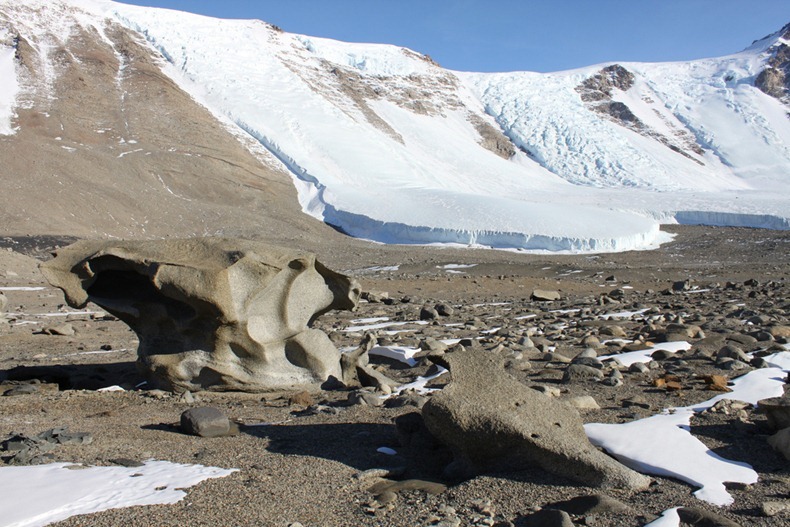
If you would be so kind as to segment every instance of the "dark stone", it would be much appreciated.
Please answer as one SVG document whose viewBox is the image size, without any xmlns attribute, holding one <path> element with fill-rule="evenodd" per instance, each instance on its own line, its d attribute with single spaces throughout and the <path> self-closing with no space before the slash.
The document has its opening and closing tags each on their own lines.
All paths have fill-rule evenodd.
<svg viewBox="0 0 790 527">
<path fill-rule="evenodd" d="M 592 494 L 594 495 L 579 496 L 566 501 L 550 504 L 546 508 L 558 509 L 574 515 L 581 515 L 607 513 L 625 513 L 633 510 L 627 505 L 605 494 Z"/>
<path fill-rule="evenodd" d="M 573 359 L 572 362 L 574 364 L 578 364 L 591 367 L 598 369 L 603 369 L 603 363 L 596 358 L 590 357 L 581 356 Z"/>
<path fill-rule="evenodd" d="M 713 512 L 702 509 L 689 507 L 681 507 L 677 511 L 681 521 L 684 524 L 696 527 L 741 527 L 739 524 L 723 516 Z"/>
<path fill-rule="evenodd" d="M 637 395 L 620 401 L 623 408 L 634 407 L 634 406 L 644 408 L 649 410 L 651 406 L 647 400 L 641 395 Z"/>
<path fill-rule="evenodd" d="M 419 316 L 420 320 L 433 320 L 439 318 L 439 313 L 435 308 L 427 306 L 422 306 Z"/>
<path fill-rule="evenodd" d="M 215 437 L 222 437 L 235 434 L 230 421 L 219 409 L 212 407 L 200 407 L 187 410 L 182 413 L 180 421 L 181 429 L 184 433 L 208 438 Z"/>
<path fill-rule="evenodd" d="M 651 359 L 658 361 L 662 361 L 672 357 L 676 354 L 670 351 L 664 350 L 657 350 L 651 354 Z"/>
<path fill-rule="evenodd" d="M 454 314 L 454 310 L 451 306 L 444 304 L 436 304 L 435 308 L 437 312 L 440 316 L 450 316 Z"/>
<path fill-rule="evenodd" d="M 758 410 L 767 416 L 768 425 L 774 430 L 779 430 L 790 427 L 790 398 L 786 395 L 781 397 L 774 397 L 760 400 L 757 404 Z"/>
<path fill-rule="evenodd" d="M 4 392 L 3 395 L 6 396 L 14 396 L 27 395 L 31 394 L 38 393 L 38 386 L 34 384 L 21 384 Z"/>
<path fill-rule="evenodd" d="M 128 467 L 139 467 L 144 466 L 144 463 L 142 462 L 126 458 L 115 458 L 108 460 L 112 463 L 119 466 Z"/>
<path fill-rule="evenodd" d="M 537 289 L 532 292 L 531 299 L 538 301 L 553 301 L 560 300 L 561 296 L 558 291 Z"/>
<path fill-rule="evenodd" d="M 0 449 L 13 454 L 6 460 L 8 464 L 19 465 L 26 465 L 46 463 L 50 462 L 54 456 L 49 453 L 60 445 L 79 445 L 90 444 L 93 439 L 91 433 L 81 432 L 69 432 L 67 427 L 60 427 L 47 430 L 34 436 L 27 436 L 23 434 L 15 435 L 7 439 L 0 444 Z"/>
<path fill-rule="evenodd" d="M 564 511 L 552 509 L 543 509 L 524 518 L 521 524 L 525 527 L 574 527 L 574 524 L 569 514 Z"/>
<path fill-rule="evenodd" d="M 567 383 L 579 381 L 594 380 L 598 381 L 604 379 L 604 374 L 600 368 L 589 366 L 582 364 L 570 364 L 565 370 L 562 380 L 563 383 Z"/>
</svg>

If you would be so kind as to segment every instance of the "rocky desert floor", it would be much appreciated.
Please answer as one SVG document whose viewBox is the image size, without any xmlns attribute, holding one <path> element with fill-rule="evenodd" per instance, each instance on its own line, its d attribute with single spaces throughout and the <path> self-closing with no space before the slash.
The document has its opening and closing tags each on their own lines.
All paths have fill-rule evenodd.
<svg viewBox="0 0 790 527">
<path fill-rule="evenodd" d="M 83 312 L 66 307 L 62 293 L 47 284 L 36 268 L 52 248 L 71 239 L 0 236 L 0 286 L 8 302 L 5 322 L 0 323 L 0 401 L 0 440 L 19 434 L 32 436 L 57 427 L 90 434 L 92 443 L 61 445 L 41 459 L 89 465 L 132 464 L 150 459 L 239 469 L 229 476 L 199 483 L 177 504 L 115 509 L 63 520 L 58 526 L 172 525 L 339 526 L 577 525 L 598 526 L 642 526 L 673 506 L 694 509 L 703 516 L 695 525 L 782 525 L 790 522 L 790 462 L 766 443 L 772 431 L 764 414 L 750 405 L 722 405 L 694 416 L 691 432 L 719 456 L 751 464 L 760 476 L 757 484 L 728 486 L 735 503 L 722 508 L 693 497 L 694 486 L 658 475 L 647 491 L 632 492 L 584 487 L 536 468 L 512 473 L 491 473 L 460 481 L 445 478 L 443 470 L 451 455 L 420 429 L 420 408 L 431 395 L 406 392 L 386 398 L 367 390 L 330 390 L 313 393 L 170 393 L 147 389 L 135 367 L 137 337 L 122 323 L 91 304 Z M 375 245 L 358 241 L 317 248 L 321 262 L 358 279 L 367 295 L 356 312 L 329 312 L 316 322 L 341 349 L 353 349 L 370 333 L 381 347 L 430 348 L 438 341 L 464 339 L 481 353 L 499 353 L 507 365 L 501 373 L 577 406 L 584 423 L 622 423 L 644 418 L 670 407 L 699 403 L 722 392 L 715 376 L 731 380 L 760 367 L 762 356 L 788 349 L 790 254 L 790 233 L 764 230 L 667 226 L 675 240 L 653 251 L 590 255 L 533 255 L 489 250 Z M 688 342 L 688 350 L 656 354 L 643 369 L 592 364 L 599 373 L 568 374 L 578 355 L 591 347 L 599 358 L 662 342 Z M 182 412 L 195 406 L 216 406 L 239 425 L 238 435 L 207 439 L 182 433 L 177 425 Z M 373 354 L 370 360 L 386 375 L 404 385 L 431 372 L 432 364 L 418 355 L 414 366 Z M 535 289 L 558 293 L 559 300 L 531 300 Z M 562 502 L 595 495 L 597 506 Z M 439 388 L 451 381 L 451 373 L 436 378 L 429 386 Z M 535 514 L 548 509 L 566 510 L 553 519 Z M 123 391 L 97 391 L 119 385 Z M 13 461 L 9 452 L 0 452 L 5 461 Z"/>
</svg>

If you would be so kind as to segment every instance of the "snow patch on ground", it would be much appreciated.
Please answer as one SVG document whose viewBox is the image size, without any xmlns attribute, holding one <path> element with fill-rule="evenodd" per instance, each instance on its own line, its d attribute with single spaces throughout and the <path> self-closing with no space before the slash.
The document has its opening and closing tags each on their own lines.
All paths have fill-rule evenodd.
<svg viewBox="0 0 790 527">
<path fill-rule="evenodd" d="M 628 318 L 645 313 L 649 309 L 638 309 L 640 310 L 628 311 L 624 311 L 608 313 L 600 316 L 601 319 L 606 320 L 622 318 Z M 624 286 L 622 289 L 631 288 L 628 286 Z"/>
<path fill-rule="evenodd" d="M 790 366 L 790 353 L 780 352 L 764 358 L 771 367 L 752 371 L 732 381 L 731 386 L 733 391 L 692 406 L 667 409 L 664 413 L 647 418 L 620 424 L 604 424 L 594 423 L 583 425 L 592 444 L 602 447 L 626 465 L 640 472 L 676 478 L 701 488 L 694 493 L 698 498 L 720 506 L 730 505 L 734 500 L 726 490 L 724 482 L 756 483 L 758 475 L 748 464 L 725 459 L 712 452 L 689 432 L 692 415 L 709 408 L 722 399 L 737 400 L 755 404 L 761 399 L 782 395 L 786 373 Z"/>
<path fill-rule="evenodd" d="M 428 321 L 417 320 L 413 321 L 389 321 L 370 323 L 365 323 L 358 325 L 349 326 L 343 329 L 342 332 L 358 332 L 369 331 L 393 327 L 408 325 L 427 325 Z"/>
<path fill-rule="evenodd" d="M 671 342 L 659 343 L 645 349 L 631 352 L 627 352 L 618 354 L 606 355 L 598 357 L 600 361 L 611 360 L 616 360 L 625 366 L 630 366 L 635 363 L 639 362 L 646 363 L 652 360 L 651 355 L 658 350 L 663 350 L 674 353 L 687 350 L 691 348 L 691 343 L 684 341 Z"/>
<path fill-rule="evenodd" d="M 393 390 L 393 394 L 397 395 L 405 391 L 413 390 L 421 394 L 425 394 L 437 391 L 435 388 L 427 388 L 426 385 L 437 378 L 449 372 L 449 370 L 441 367 L 437 367 L 437 372 L 433 374 L 419 377 L 415 381 L 400 386 Z"/>
<path fill-rule="evenodd" d="M 151 460 L 139 467 L 86 467 L 60 463 L 31 466 L 13 466 L 0 468 L 0 516 L 3 525 L 7 527 L 39 527 L 80 514 L 87 514 L 111 509 L 143 505 L 173 504 L 187 496 L 182 489 L 193 486 L 207 479 L 227 476 L 236 470 Z"/>
<path fill-rule="evenodd" d="M 369 350 L 369 355 L 376 355 L 397 360 L 406 364 L 411 367 L 414 367 L 418 362 L 413 356 L 420 351 L 419 349 L 410 347 L 400 346 L 376 346 Z"/>
</svg>

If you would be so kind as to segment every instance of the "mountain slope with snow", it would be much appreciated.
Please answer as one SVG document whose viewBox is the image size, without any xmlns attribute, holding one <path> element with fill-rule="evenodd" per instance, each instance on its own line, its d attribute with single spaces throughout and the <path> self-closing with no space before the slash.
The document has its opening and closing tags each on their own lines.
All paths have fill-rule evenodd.
<svg viewBox="0 0 790 527">
<path fill-rule="evenodd" d="M 754 80 L 784 42 L 781 34 L 732 57 L 684 63 L 604 65 L 553 74 L 472 74 L 446 71 L 419 53 L 395 46 L 347 43 L 286 33 L 261 21 L 221 20 L 166 10 L 136 7 L 100 0 L 23 1 L 37 10 L 15 11 L 10 0 L 0 0 L 0 8 L 11 16 L 36 18 L 38 24 L 56 24 L 47 17 L 54 3 L 94 21 L 93 25 L 118 24 L 138 35 L 162 58 L 162 71 L 221 120 L 276 157 L 292 175 L 303 211 L 353 236 L 389 243 L 454 243 L 516 249 L 559 251 L 613 251 L 646 248 L 662 242 L 659 221 L 726 223 L 787 228 L 790 215 L 790 123 L 787 103 L 756 88 Z M 3 121 L 3 93 L 17 93 L 11 88 L 0 92 L 0 127 Z"/>
<path fill-rule="evenodd" d="M 553 172 L 576 184 L 603 187 L 633 187 L 660 190 L 760 190 L 775 186 L 786 187 L 790 165 L 790 107 L 755 87 L 755 78 L 765 65 L 767 52 L 758 48 L 727 57 L 678 63 L 608 65 L 544 75 L 525 73 L 499 74 L 467 74 L 463 75 L 510 138 Z"/>
<path fill-rule="evenodd" d="M 289 173 L 272 155 L 238 131 L 234 136 L 232 123 L 222 123 L 161 71 L 166 61 L 139 36 L 112 19 L 79 7 L 83 3 L 0 1 L 0 56 L 11 60 L 0 64 L 0 124 L 8 122 L 0 137 L 0 222 L 4 235 L 63 235 L 85 237 L 151 237 L 213 235 L 259 237 L 280 244 L 306 240 L 338 240 L 335 231 L 301 212 Z"/>
</svg>

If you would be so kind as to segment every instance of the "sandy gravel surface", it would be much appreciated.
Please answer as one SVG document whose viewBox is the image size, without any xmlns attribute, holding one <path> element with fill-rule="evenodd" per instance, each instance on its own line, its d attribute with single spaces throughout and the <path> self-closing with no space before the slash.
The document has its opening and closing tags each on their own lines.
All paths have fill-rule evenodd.
<svg viewBox="0 0 790 527">
<path fill-rule="evenodd" d="M 189 397 L 133 388 L 141 381 L 134 367 L 136 335 L 91 304 L 85 312 L 69 315 L 61 293 L 46 284 L 36 270 L 37 261 L 21 252 L 42 258 L 57 240 L 2 239 L 0 254 L 0 287 L 5 288 L 11 322 L 0 325 L 0 378 L 44 380 L 37 394 L 0 398 L 0 438 L 16 433 L 34 434 L 59 425 L 94 435 L 92 444 L 65 446 L 53 452 L 56 460 L 108 466 L 119 458 L 142 461 L 150 458 L 239 469 L 234 475 L 198 484 L 179 504 L 118 509 L 69 519 L 57 525 L 251 525 L 284 526 L 297 522 L 305 526 L 524 525 L 526 516 L 551 503 L 597 492 L 536 469 L 512 474 L 487 474 L 462 482 L 443 480 L 440 468 L 449 459 L 446 450 L 404 447 L 394 419 L 419 410 L 413 406 L 390 408 L 345 404 L 348 391 L 325 391 L 311 395 L 320 412 L 304 412 L 306 405 L 289 402 L 290 394 L 199 393 Z M 657 389 L 651 382 L 669 366 L 641 378 L 626 373 L 624 385 L 616 388 L 588 382 L 561 383 L 565 365 L 544 361 L 536 351 L 520 349 L 515 341 L 533 327 L 570 359 L 581 351 L 580 335 L 599 333 L 604 324 L 591 321 L 606 311 L 649 309 L 682 316 L 686 322 L 703 326 L 708 333 L 744 331 L 733 306 L 738 304 L 767 317 L 765 326 L 789 322 L 790 234 L 757 230 L 673 227 L 676 239 L 657 251 L 585 256 L 527 255 L 494 251 L 380 246 L 351 240 L 347 246 L 315 247 L 328 266 L 356 275 L 366 291 L 387 292 L 394 303 L 363 303 L 357 313 L 328 313 L 316 323 L 341 347 L 356 346 L 364 331 L 344 331 L 358 319 L 379 318 L 405 325 L 375 330 L 382 344 L 415 346 L 425 337 L 458 338 L 482 336 L 481 349 L 518 350 L 532 363 L 529 369 L 508 368 L 508 372 L 530 386 L 543 385 L 560 389 L 562 398 L 590 394 L 602 408 L 581 413 L 584 422 L 623 422 L 651 415 L 668 406 L 692 404 L 714 396 L 697 377 L 704 373 L 718 373 L 732 378 L 744 372 L 724 371 L 709 360 L 687 358 L 680 393 Z M 718 512 L 740 525 L 778 525 L 789 519 L 768 518 L 761 511 L 762 502 L 790 497 L 790 464 L 766 444 L 765 416 L 748 409 L 746 416 L 709 414 L 694 420 L 693 432 L 716 453 L 752 464 L 761 476 L 757 485 L 731 489 L 736 504 L 722 509 L 693 498 L 690 485 L 660 476 L 645 493 L 608 492 L 632 508 L 627 514 L 604 513 L 573 516 L 576 525 L 643 525 L 669 507 L 689 506 Z M 176 426 L 182 410 L 205 405 L 218 407 L 241 426 L 238 436 L 208 439 L 181 434 Z M 405 473 L 396 479 L 416 479 L 449 485 L 436 496 L 418 488 L 402 490 L 390 503 L 377 502 L 363 471 L 383 467 L 405 467 Z M 373 358 L 386 374 L 405 383 L 429 370 L 427 362 L 410 369 L 389 359 Z M 423 305 L 452 304 L 454 314 L 423 326 L 414 324 Z M 534 288 L 560 291 L 561 300 L 544 304 L 528 300 Z M 72 336 L 38 334 L 45 327 L 66 322 L 76 331 Z M 663 294 L 675 282 L 687 280 L 699 293 Z M 639 319 L 617 321 L 631 338 L 645 329 Z M 620 304 L 600 304 L 601 296 L 619 288 L 626 293 Z M 622 401 L 636 395 L 644 397 L 647 407 L 624 407 Z M 122 392 L 96 392 L 97 388 L 118 384 L 129 389 Z M 395 457 L 376 451 L 380 446 L 396 449 Z M 375 266 L 399 268 L 395 270 L 371 270 Z M 440 376 L 436 388 L 450 380 Z M 509 331 L 488 331 L 504 325 Z"/>
</svg>

